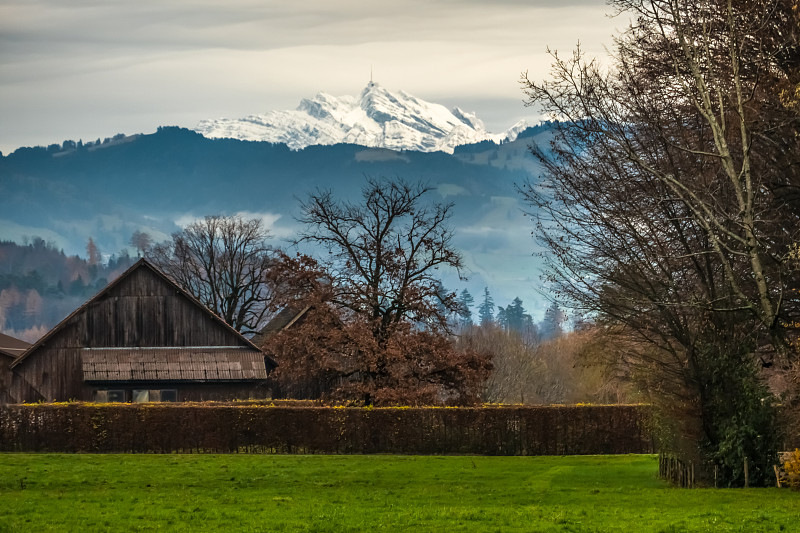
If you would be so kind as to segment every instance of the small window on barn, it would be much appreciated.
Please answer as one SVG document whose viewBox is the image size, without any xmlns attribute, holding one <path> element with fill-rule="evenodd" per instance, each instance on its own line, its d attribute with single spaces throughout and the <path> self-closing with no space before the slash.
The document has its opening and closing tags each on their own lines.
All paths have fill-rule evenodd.
<svg viewBox="0 0 800 533">
<path fill-rule="evenodd" d="M 125 390 L 108 390 L 104 392 L 106 392 L 107 396 L 107 402 L 126 402 L 126 397 Z"/>
<path fill-rule="evenodd" d="M 132 390 L 132 403 L 144 403 L 150 401 L 150 390 Z"/>
<path fill-rule="evenodd" d="M 94 393 L 94 401 L 96 402 L 103 403 L 108 402 L 108 391 L 106 390 L 95 390 Z"/>
<path fill-rule="evenodd" d="M 177 390 L 175 389 L 160 390 L 160 401 L 165 402 L 177 402 Z"/>
</svg>

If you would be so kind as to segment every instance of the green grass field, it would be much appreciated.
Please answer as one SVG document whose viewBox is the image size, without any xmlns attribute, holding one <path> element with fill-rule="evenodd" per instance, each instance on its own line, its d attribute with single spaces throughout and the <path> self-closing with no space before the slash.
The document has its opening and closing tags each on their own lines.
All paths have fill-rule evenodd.
<svg viewBox="0 0 800 533">
<path fill-rule="evenodd" d="M 654 456 L 492 457 L 201 455 L 98 455 L 0 454 L 0 532 L 33 531 L 333 531 L 588 531 L 800 531 L 800 493 L 780 489 L 686 490 L 671 488 L 656 478 L 657 461 Z"/>
</svg>

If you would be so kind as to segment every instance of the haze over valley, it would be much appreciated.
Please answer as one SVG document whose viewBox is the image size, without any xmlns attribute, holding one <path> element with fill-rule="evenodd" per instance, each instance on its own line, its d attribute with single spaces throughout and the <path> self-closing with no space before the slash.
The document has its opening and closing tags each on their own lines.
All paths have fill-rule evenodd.
<svg viewBox="0 0 800 533">
<path fill-rule="evenodd" d="M 441 272 L 446 289 L 458 291 L 467 288 L 476 295 L 488 286 L 499 306 L 520 296 L 533 316 L 540 317 L 548 303 L 542 298 L 539 263 L 530 233 L 533 228 L 515 187 L 536 176 L 537 165 L 528 148 L 532 142 L 547 143 L 548 125 L 525 129 L 523 124 L 511 125 L 507 132 L 489 133 L 476 115 L 428 102 L 401 91 L 390 91 L 371 81 L 358 97 L 329 97 L 323 93 L 302 101 L 296 111 L 270 112 L 241 119 L 203 120 L 194 130 L 165 126 L 153 134 L 121 135 L 97 141 L 68 141 L 47 147 L 20 148 L 0 159 L 0 239 L 25 244 L 38 237 L 69 254 L 86 255 L 86 243 L 91 237 L 105 258 L 127 252 L 136 255 L 129 241 L 134 232 L 145 232 L 158 242 L 192 221 L 212 213 L 261 218 L 272 234 L 274 246 L 289 249 L 299 227 L 296 220 L 299 201 L 318 189 L 331 189 L 338 197 L 357 197 L 366 176 L 389 177 L 428 183 L 436 189 L 430 200 L 455 204 L 450 224 L 455 231 L 455 244 L 464 254 L 469 280 L 460 280 L 451 272 Z"/>
</svg>

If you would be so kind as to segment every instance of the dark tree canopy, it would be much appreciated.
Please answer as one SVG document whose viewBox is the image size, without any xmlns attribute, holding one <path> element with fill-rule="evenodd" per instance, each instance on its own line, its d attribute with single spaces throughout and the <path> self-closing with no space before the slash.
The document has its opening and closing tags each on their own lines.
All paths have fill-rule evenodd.
<svg viewBox="0 0 800 533">
<path fill-rule="evenodd" d="M 545 340 L 552 339 L 558 337 L 563 333 L 566 320 L 566 315 L 557 303 L 553 302 L 545 311 L 545 313 L 539 327 L 539 333 L 542 339 Z"/>
</svg>

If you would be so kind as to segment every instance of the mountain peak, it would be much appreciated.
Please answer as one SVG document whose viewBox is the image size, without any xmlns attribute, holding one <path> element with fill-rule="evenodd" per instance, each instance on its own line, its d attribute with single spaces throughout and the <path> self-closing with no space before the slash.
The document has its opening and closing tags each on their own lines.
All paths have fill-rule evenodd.
<svg viewBox="0 0 800 533">
<path fill-rule="evenodd" d="M 324 145 L 347 143 L 400 150 L 453 152 L 455 146 L 488 140 L 501 141 L 515 139 L 517 131 L 512 128 L 507 134 L 493 135 L 486 131 L 482 121 L 474 114 L 455 108 L 451 111 L 441 105 L 422 100 L 403 91 L 393 92 L 370 80 L 358 97 L 348 96 L 336 97 L 320 91 L 314 98 L 303 98 L 295 110 L 269 112 L 240 119 L 202 120 L 194 130 L 209 138 L 231 138 L 287 144 L 291 149 L 301 149 L 311 145 Z"/>
</svg>

